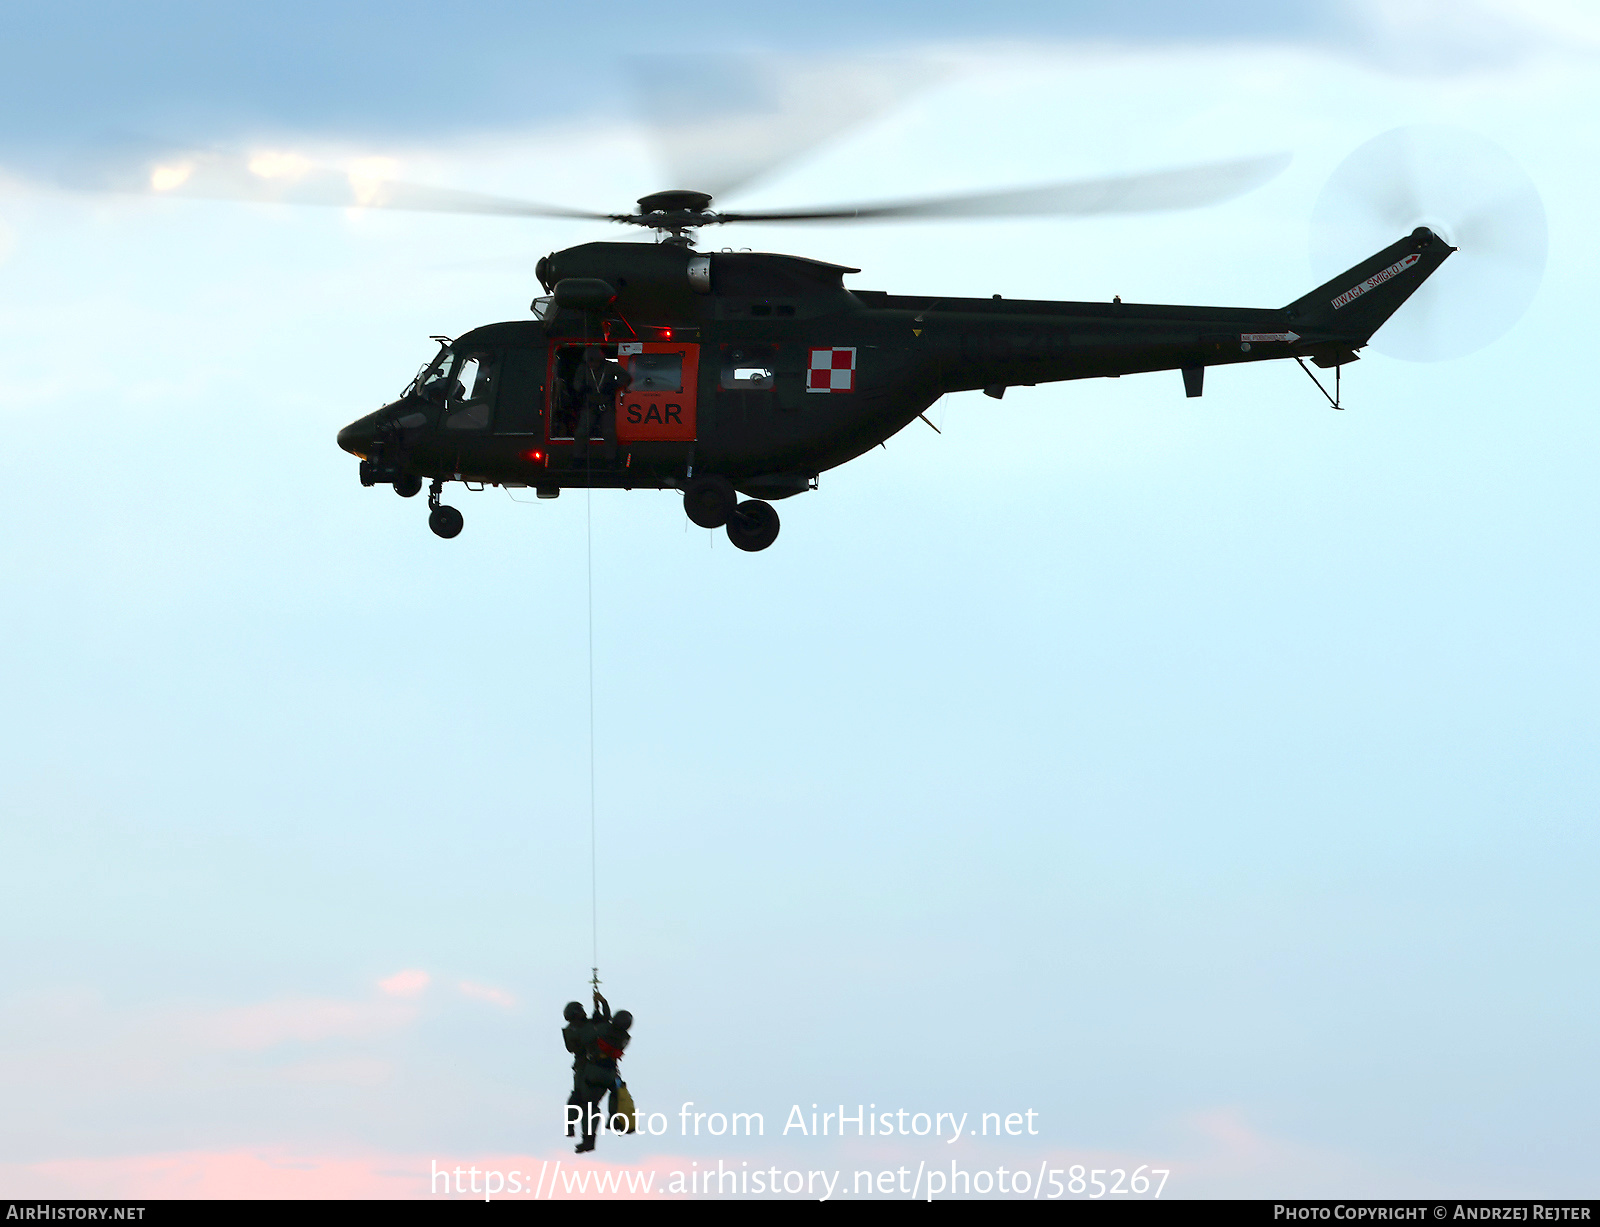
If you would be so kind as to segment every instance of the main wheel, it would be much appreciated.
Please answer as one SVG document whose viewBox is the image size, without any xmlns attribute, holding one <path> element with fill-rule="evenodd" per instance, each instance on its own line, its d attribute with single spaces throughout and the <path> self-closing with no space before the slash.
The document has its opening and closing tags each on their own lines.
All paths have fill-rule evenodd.
<svg viewBox="0 0 1600 1227">
<path fill-rule="evenodd" d="M 709 529 L 721 527 L 728 522 L 735 509 L 737 496 L 732 483 L 723 477 L 715 475 L 703 475 L 691 479 L 684 488 L 684 508 L 689 519 L 698 526 Z"/>
<path fill-rule="evenodd" d="M 747 500 L 739 503 L 727 521 L 726 532 L 733 545 L 742 550 L 752 552 L 764 550 L 776 540 L 780 527 L 779 515 L 771 504 L 758 500 Z"/>
<path fill-rule="evenodd" d="M 429 517 L 429 527 L 438 536 L 445 539 L 452 539 L 462 531 L 464 519 L 460 511 L 450 506 L 440 505 L 432 510 Z"/>
<path fill-rule="evenodd" d="M 411 498 L 420 492 L 423 483 L 421 477 L 411 474 L 406 474 L 392 482 L 396 493 L 403 498 Z"/>
</svg>

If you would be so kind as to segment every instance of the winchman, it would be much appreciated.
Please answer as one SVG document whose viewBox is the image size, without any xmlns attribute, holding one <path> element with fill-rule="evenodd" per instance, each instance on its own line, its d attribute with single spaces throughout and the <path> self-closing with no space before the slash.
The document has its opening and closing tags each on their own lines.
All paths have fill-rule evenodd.
<svg viewBox="0 0 1600 1227">
<path fill-rule="evenodd" d="M 581 1139 L 575 1149 L 578 1154 L 595 1149 L 594 1121 L 603 1089 L 603 1085 L 591 1088 L 589 1078 L 589 1058 L 596 1050 L 596 1029 L 602 1018 L 597 1008 L 593 1020 L 587 1016 L 580 1002 L 568 1002 L 564 1010 L 565 1023 L 562 1034 L 566 1050 L 573 1054 L 573 1090 L 567 1102 L 567 1136 L 574 1136 L 573 1107 L 580 1111 Z"/>
</svg>

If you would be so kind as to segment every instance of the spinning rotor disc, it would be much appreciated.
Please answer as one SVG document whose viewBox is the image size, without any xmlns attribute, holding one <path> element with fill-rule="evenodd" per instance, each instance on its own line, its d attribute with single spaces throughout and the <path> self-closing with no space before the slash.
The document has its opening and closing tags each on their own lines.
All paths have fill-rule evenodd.
<svg viewBox="0 0 1600 1227">
<path fill-rule="evenodd" d="M 1547 256 L 1547 225 L 1543 206 L 1533 182 L 1507 152 L 1482 136 L 1449 126 L 1417 125 L 1392 129 L 1356 149 L 1334 171 L 1313 209 L 1310 247 L 1313 269 L 1326 280 L 1416 226 L 1427 226 L 1459 249 L 1373 337 L 1372 347 L 1390 356 L 1413 361 L 1435 361 L 1467 355 L 1499 338 L 1521 318 L 1536 294 Z"/>
</svg>

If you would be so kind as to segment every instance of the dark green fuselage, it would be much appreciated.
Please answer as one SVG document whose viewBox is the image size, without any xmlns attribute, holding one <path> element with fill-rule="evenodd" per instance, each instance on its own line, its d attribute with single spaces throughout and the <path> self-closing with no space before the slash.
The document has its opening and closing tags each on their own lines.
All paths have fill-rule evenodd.
<svg viewBox="0 0 1600 1227">
<path fill-rule="evenodd" d="M 488 325 L 455 339 L 452 352 L 489 354 L 497 375 L 474 415 L 423 395 L 421 387 L 341 431 L 339 445 L 368 459 L 379 482 L 401 473 L 415 477 L 531 486 L 676 487 L 695 473 L 720 474 L 756 497 L 779 498 L 809 488 L 818 474 L 860 455 L 901 430 L 945 393 L 978 389 L 1000 396 L 1007 387 L 1166 370 L 1183 371 L 1187 394 L 1199 395 L 1204 367 L 1303 356 L 1324 367 L 1353 360 L 1370 335 L 1454 249 L 1421 229 L 1287 307 L 1267 309 L 899 296 L 844 288 L 842 267 L 796 257 L 755 253 L 700 253 L 675 244 L 593 243 L 556 253 L 540 263 L 540 280 L 561 299 L 562 287 L 601 282 L 615 294 L 609 305 L 549 308 L 546 318 Z M 620 439 L 612 458 L 587 452 L 581 464 L 553 430 L 555 353 L 588 343 L 640 341 L 699 347 L 692 394 L 693 437 Z M 818 350 L 853 351 L 847 389 L 810 391 Z"/>
</svg>

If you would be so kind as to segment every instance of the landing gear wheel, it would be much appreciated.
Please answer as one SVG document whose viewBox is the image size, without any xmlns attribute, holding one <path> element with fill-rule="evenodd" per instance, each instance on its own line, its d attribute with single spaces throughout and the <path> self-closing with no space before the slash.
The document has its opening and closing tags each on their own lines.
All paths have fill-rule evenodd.
<svg viewBox="0 0 1600 1227">
<path fill-rule="evenodd" d="M 438 536 L 445 539 L 452 539 L 462 531 L 464 519 L 460 511 L 450 506 L 440 505 L 432 510 L 429 516 L 429 527 Z"/>
<path fill-rule="evenodd" d="M 764 550 L 776 540 L 780 527 L 779 515 L 771 504 L 758 500 L 746 500 L 738 504 L 726 525 L 726 532 L 733 545 L 742 550 L 752 552 Z"/>
<path fill-rule="evenodd" d="M 726 525 L 735 509 L 737 496 L 732 483 L 726 478 L 715 475 L 703 475 L 692 479 L 686 485 L 683 492 L 685 513 L 691 521 L 702 528 L 713 529 Z"/>
<path fill-rule="evenodd" d="M 395 480 L 393 484 L 396 493 L 403 498 L 411 498 L 420 492 L 422 487 L 422 480 L 418 475 L 406 474 Z"/>
</svg>

